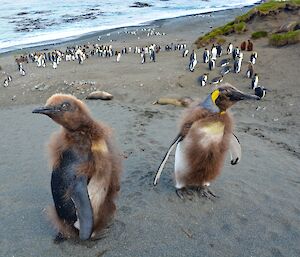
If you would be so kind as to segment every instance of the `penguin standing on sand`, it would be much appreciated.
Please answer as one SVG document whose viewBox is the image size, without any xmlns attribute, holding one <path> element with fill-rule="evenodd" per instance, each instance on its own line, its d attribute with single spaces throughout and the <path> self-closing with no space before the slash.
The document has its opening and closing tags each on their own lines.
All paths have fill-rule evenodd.
<svg viewBox="0 0 300 257">
<path fill-rule="evenodd" d="M 141 55 L 141 62 L 143 65 L 146 61 L 146 57 L 145 52 L 142 52 Z"/>
<path fill-rule="evenodd" d="M 187 57 L 189 50 L 184 48 L 182 53 L 182 57 Z"/>
<path fill-rule="evenodd" d="M 242 58 L 238 58 L 238 59 L 234 61 L 234 71 L 235 73 L 239 73 L 241 69 L 242 63 Z"/>
<path fill-rule="evenodd" d="M 19 73 L 23 76 L 27 75 L 26 74 L 26 73 L 23 67 L 22 63 L 18 63 L 19 71 Z"/>
<path fill-rule="evenodd" d="M 121 58 L 121 53 L 119 52 L 117 53 L 116 62 L 119 63 Z"/>
<path fill-rule="evenodd" d="M 252 64 L 249 60 L 248 67 L 246 73 L 246 77 L 248 78 L 252 78 L 252 77 L 254 73 L 254 69 Z"/>
<path fill-rule="evenodd" d="M 9 82 L 7 78 L 6 78 L 3 83 L 4 88 L 5 87 L 8 87 L 9 86 Z"/>
<path fill-rule="evenodd" d="M 228 55 L 232 54 L 233 48 L 233 44 L 231 43 L 230 42 L 227 48 L 227 53 Z"/>
<path fill-rule="evenodd" d="M 244 51 L 246 50 L 246 45 L 247 45 L 246 41 L 243 41 L 241 44 L 241 50 Z"/>
<path fill-rule="evenodd" d="M 257 56 L 257 52 L 253 52 L 250 57 L 250 62 L 254 65 L 255 65 L 257 58 L 258 54 Z"/>
<path fill-rule="evenodd" d="M 215 45 L 213 44 L 211 51 L 211 59 L 212 59 L 216 60 L 217 58 L 217 49 Z"/>
<path fill-rule="evenodd" d="M 70 95 L 56 94 L 48 99 L 45 106 L 34 110 L 33 113 L 43 114 L 48 116 L 54 121 L 62 126 L 62 130 L 52 136 L 51 141 L 49 146 L 52 166 L 51 189 L 54 202 L 54 208 L 48 209 L 48 215 L 57 230 L 56 242 L 59 242 L 65 239 L 78 237 L 82 240 L 95 239 L 99 239 L 101 232 L 111 220 L 116 209 L 115 203 L 115 199 L 120 187 L 119 183 L 120 179 L 121 165 L 121 161 L 120 156 L 113 143 L 111 130 L 106 126 L 93 120 L 85 104 L 76 98 Z"/>
<path fill-rule="evenodd" d="M 181 127 L 179 133 L 171 145 L 159 167 L 154 180 L 154 185 L 156 185 L 168 158 L 173 149 L 176 148 L 175 159 L 175 184 L 177 196 L 182 199 L 187 195 L 193 194 L 193 192 L 197 192 L 200 196 L 204 196 L 210 198 L 215 196 L 208 188 L 211 182 L 219 175 L 224 162 L 228 147 L 231 153 L 231 164 L 234 165 L 238 163 L 241 156 L 240 145 L 238 139 L 233 133 L 233 122 L 228 110 L 235 103 L 242 100 L 252 99 L 259 100 L 258 96 L 245 94 L 227 83 L 216 89 L 201 103 L 187 110 L 181 122 Z"/>
<path fill-rule="evenodd" d="M 209 70 L 213 70 L 215 67 L 215 59 L 210 59 L 209 62 Z"/>
<path fill-rule="evenodd" d="M 57 65 L 56 61 L 53 61 L 52 65 L 53 69 L 56 69 L 58 65 Z"/>
<path fill-rule="evenodd" d="M 259 74 L 255 73 L 252 79 L 251 84 L 251 89 L 255 90 L 254 89 L 258 86 L 258 75 Z"/>
<path fill-rule="evenodd" d="M 209 56 L 210 54 L 208 49 L 206 47 L 203 54 L 203 63 L 208 63 L 209 61 Z"/>
<path fill-rule="evenodd" d="M 206 85 L 208 78 L 208 73 L 206 73 L 202 75 L 199 80 L 200 84 L 202 87 Z"/>
<path fill-rule="evenodd" d="M 232 56 L 233 60 L 237 60 L 236 59 L 239 55 L 240 51 L 238 47 L 234 48 L 232 52 Z"/>
<path fill-rule="evenodd" d="M 223 53 L 223 49 L 221 45 L 219 43 L 216 48 L 217 50 L 217 57 L 221 57 L 222 53 Z"/>
<path fill-rule="evenodd" d="M 195 51 L 193 50 L 190 56 L 189 70 L 192 72 L 194 72 L 196 64 L 197 64 L 197 57 Z"/>
<path fill-rule="evenodd" d="M 248 39 L 247 50 L 248 51 L 253 51 L 253 42 L 249 40 Z"/>
</svg>

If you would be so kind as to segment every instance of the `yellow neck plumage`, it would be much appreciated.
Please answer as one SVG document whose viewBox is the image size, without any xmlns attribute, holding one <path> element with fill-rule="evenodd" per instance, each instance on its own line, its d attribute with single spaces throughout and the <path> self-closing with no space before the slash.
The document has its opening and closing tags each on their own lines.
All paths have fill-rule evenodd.
<svg viewBox="0 0 300 257">
<path fill-rule="evenodd" d="M 217 90 L 213 91 L 211 95 L 211 99 L 214 104 L 216 105 L 216 100 L 220 94 L 220 92 L 217 88 Z M 220 114 L 225 114 L 226 112 L 225 111 L 221 111 Z"/>
</svg>

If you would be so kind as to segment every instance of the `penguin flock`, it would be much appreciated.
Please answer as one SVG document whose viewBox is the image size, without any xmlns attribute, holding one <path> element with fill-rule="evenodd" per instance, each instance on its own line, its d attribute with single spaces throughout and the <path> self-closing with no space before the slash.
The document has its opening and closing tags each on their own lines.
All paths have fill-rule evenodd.
<svg viewBox="0 0 300 257">
<path fill-rule="evenodd" d="M 265 87 L 258 85 L 258 75 L 254 71 L 254 67 L 257 61 L 258 56 L 257 52 L 253 51 L 254 46 L 252 40 L 242 42 L 240 48 L 239 46 L 235 46 L 231 43 L 228 44 L 226 51 L 228 57 L 221 59 L 218 63 L 218 67 L 220 67 L 220 76 L 215 77 L 211 79 L 209 83 L 212 85 L 217 85 L 223 81 L 226 75 L 232 72 L 237 74 L 241 72 L 242 65 L 244 60 L 244 53 L 241 51 L 249 51 L 251 52 L 246 73 L 247 78 L 251 79 L 251 84 L 250 88 L 254 91 L 254 94 L 258 96 L 262 99 L 266 94 L 267 89 Z M 206 47 L 203 52 L 202 57 L 203 63 L 208 65 L 208 70 L 211 71 L 215 70 L 217 66 L 217 59 L 223 55 L 223 49 L 222 45 L 218 44 L 217 45 L 213 44 L 210 50 Z M 194 72 L 198 63 L 196 54 L 195 49 L 191 51 L 188 67 L 191 72 Z M 210 73 L 206 72 L 198 77 L 198 81 L 201 87 L 207 86 L 209 74 Z M 186 57 L 189 52 L 187 48 L 184 48 L 182 56 Z M 229 66 L 232 61 L 233 66 Z"/>
</svg>

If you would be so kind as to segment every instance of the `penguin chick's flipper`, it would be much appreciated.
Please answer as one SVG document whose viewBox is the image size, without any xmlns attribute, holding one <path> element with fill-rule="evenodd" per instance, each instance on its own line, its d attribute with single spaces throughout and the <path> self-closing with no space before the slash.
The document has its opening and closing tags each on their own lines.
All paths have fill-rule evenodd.
<svg viewBox="0 0 300 257">
<path fill-rule="evenodd" d="M 84 176 L 77 176 L 74 164 L 78 158 L 74 152 L 70 151 L 65 151 L 62 155 L 62 159 L 58 167 L 53 170 L 52 175 L 51 182 L 51 186 L 52 194 L 56 210 L 58 217 L 68 224 L 73 226 L 76 221 L 78 215 L 79 221 L 79 227 L 80 225 L 79 233 L 80 239 L 85 240 L 90 238 L 92 232 L 93 220 L 93 214 L 92 209 L 89 198 L 87 188 L 87 178 Z"/>
<path fill-rule="evenodd" d="M 241 146 L 239 140 L 236 136 L 236 135 L 232 133 L 230 140 L 229 150 L 230 154 L 231 162 L 232 165 L 236 165 L 241 159 Z"/>
<path fill-rule="evenodd" d="M 89 239 L 92 233 L 93 225 L 93 215 L 92 208 L 88 194 L 87 187 L 87 180 L 86 176 L 78 176 L 75 181 L 75 183 L 72 192 L 72 199 L 74 200 L 78 215 L 80 227 L 79 234 L 79 236 L 81 240 L 85 240 Z"/>
<path fill-rule="evenodd" d="M 159 167 L 154 180 L 153 185 L 156 186 L 161 175 L 163 169 L 168 159 L 170 154 L 177 145 L 184 137 L 183 135 L 179 134 L 174 140 L 170 147 L 169 148 L 162 161 Z"/>
</svg>

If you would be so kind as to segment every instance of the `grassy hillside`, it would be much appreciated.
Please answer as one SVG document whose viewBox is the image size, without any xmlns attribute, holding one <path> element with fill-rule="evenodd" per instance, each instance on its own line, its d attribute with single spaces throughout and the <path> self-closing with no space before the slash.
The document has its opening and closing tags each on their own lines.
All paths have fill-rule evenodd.
<svg viewBox="0 0 300 257">
<path fill-rule="evenodd" d="M 280 1 L 276 1 L 272 0 L 254 7 L 249 11 L 246 14 L 236 17 L 234 21 L 228 23 L 223 26 L 216 28 L 202 36 L 197 39 L 195 43 L 198 48 L 203 47 L 209 44 L 214 43 L 223 43 L 227 40 L 223 37 L 233 33 L 239 33 L 237 34 L 243 33 L 247 31 L 247 24 L 256 17 L 262 17 L 270 15 L 275 15 L 282 11 L 291 11 L 300 9 L 300 0 Z M 261 35 L 254 35 L 256 36 L 262 36 Z"/>
</svg>

